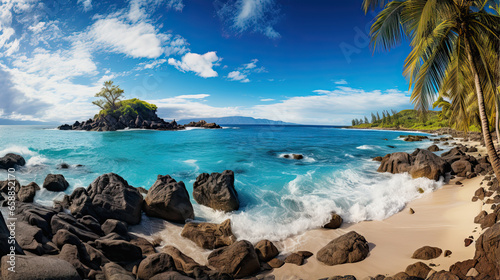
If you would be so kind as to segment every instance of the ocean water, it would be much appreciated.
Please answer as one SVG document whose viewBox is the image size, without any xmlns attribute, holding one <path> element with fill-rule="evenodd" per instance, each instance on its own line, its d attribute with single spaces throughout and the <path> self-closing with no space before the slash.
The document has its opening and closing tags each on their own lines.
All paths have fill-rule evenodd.
<svg viewBox="0 0 500 280">
<path fill-rule="evenodd" d="M 341 215 L 346 222 L 358 222 L 366 220 L 382 220 L 402 210 L 407 202 L 418 198 L 442 186 L 442 182 L 437 182 L 422 178 L 412 180 L 408 174 L 383 174 L 376 172 L 379 163 L 371 161 L 373 157 L 397 151 L 411 152 L 416 148 L 426 148 L 431 145 L 431 141 L 415 142 L 404 142 L 398 135 L 417 134 L 405 132 L 365 130 L 354 130 L 323 126 L 230 126 L 220 130 L 192 129 L 181 131 L 162 131 L 128 130 L 109 132 L 60 131 L 51 127 L 37 126 L 0 126 L 0 156 L 10 152 L 23 155 L 27 161 L 27 165 L 15 173 L 22 184 L 34 181 L 41 186 L 46 175 L 50 173 L 63 174 L 70 184 L 67 194 L 77 187 L 87 187 L 95 178 L 104 173 L 113 172 L 123 176 L 131 186 L 148 188 L 154 183 L 158 174 L 171 176 L 178 181 L 184 181 L 190 195 L 195 178 L 201 173 L 221 172 L 227 169 L 235 171 L 235 184 L 241 204 L 240 210 L 232 213 L 222 213 L 197 204 L 191 197 L 197 220 L 219 222 L 227 218 L 232 220 L 234 233 L 237 237 L 255 242 L 264 238 L 277 241 L 313 228 L 318 228 L 328 221 L 330 212 L 334 211 Z M 36 202 L 51 206 L 53 199 L 62 199 L 63 193 L 54 193 L 41 189 L 34 198 Z M 303 160 L 286 159 L 282 155 L 295 153 L 305 155 Z M 57 165 L 64 162 L 71 165 L 71 169 L 59 170 Z M 6 171 L 0 171 L 0 180 L 6 180 Z M 419 193 L 418 188 L 423 188 L 424 193 Z"/>
</svg>

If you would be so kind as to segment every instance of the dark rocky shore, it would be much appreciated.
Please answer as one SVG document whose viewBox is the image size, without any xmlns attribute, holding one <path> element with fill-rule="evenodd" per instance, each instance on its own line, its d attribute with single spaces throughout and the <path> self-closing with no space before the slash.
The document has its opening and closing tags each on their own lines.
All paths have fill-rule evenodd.
<svg viewBox="0 0 500 280">
<path fill-rule="evenodd" d="M 286 263 L 302 265 L 313 255 L 323 264 L 329 266 L 362 261 L 370 255 L 368 241 L 361 235 L 352 231 L 332 240 L 316 253 L 303 251 L 281 254 L 270 240 L 262 240 L 254 244 L 244 240 L 238 240 L 232 231 L 230 219 L 218 224 L 194 221 L 195 215 L 185 184 L 167 175 L 160 175 L 149 190 L 131 187 L 125 179 L 112 172 L 98 177 L 86 188 L 78 188 L 51 207 L 45 207 L 32 202 L 35 193 L 42 188 L 56 192 L 66 190 L 69 184 L 62 175 L 48 174 L 41 188 L 34 182 L 24 186 L 15 181 L 0 181 L 0 202 L 4 208 L 10 203 L 7 195 L 15 194 L 16 246 L 8 245 L 10 230 L 0 218 L 0 253 L 2 257 L 0 271 L 3 279 L 121 279 L 159 280 L 164 279 L 234 279 L 242 278 L 263 279 L 264 272 L 280 267 Z M 418 149 L 411 154 L 399 152 L 376 158 L 381 163 L 378 171 L 396 173 L 407 172 L 414 177 L 425 177 L 436 180 L 441 176 L 475 177 L 483 176 L 485 185 L 476 191 L 473 201 L 482 200 L 486 204 L 491 204 L 492 211 L 479 213 L 475 220 L 485 231 L 475 242 L 475 255 L 473 259 L 455 263 L 447 270 L 436 271 L 422 262 L 413 263 L 406 270 L 391 277 L 380 275 L 370 278 L 378 280 L 408 279 L 421 280 L 500 279 L 500 184 L 493 174 L 487 157 L 473 157 L 467 153 L 476 151 L 474 147 L 459 145 L 439 156 L 430 151 L 437 148 L 430 145 L 429 150 Z M 182 236 L 200 247 L 211 251 L 207 259 L 207 266 L 198 263 L 174 246 L 162 246 L 161 240 L 148 240 L 129 232 L 128 227 L 140 223 L 143 214 L 183 225 Z M 200 174 L 194 183 L 192 195 L 197 203 L 222 211 L 230 212 L 239 209 L 238 193 L 234 185 L 234 172 L 227 170 L 222 173 Z M 441 248 L 425 246 L 414 252 L 413 259 L 422 260 L 432 259 L 444 254 Z M 22 168 L 26 161 L 20 156 L 9 154 L 0 159 L 0 168 Z M 335 229 L 341 226 L 342 218 L 333 212 L 331 220 L 324 225 L 324 229 Z M 8 261 L 13 250 L 16 254 L 16 273 L 10 273 Z M 328 279 L 356 279 L 348 275 L 332 277 Z M 432 144 L 429 139 L 422 138 L 415 141 L 428 141 Z M 274 279 L 273 275 L 267 275 L 264 279 Z M 474 242 L 465 240 L 465 247 Z M 434 139 L 439 142 L 453 139 Z M 453 252 L 445 251 L 445 255 Z"/>
<path fill-rule="evenodd" d="M 187 127 L 195 127 L 213 129 L 221 128 L 220 126 L 214 123 L 207 123 L 206 121 L 202 120 L 198 122 L 191 122 L 185 125 L 180 125 L 174 120 L 171 122 L 167 122 L 163 119 L 157 116 L 156 111 L 152 110 L 146 110 L 141 112 L 138 114 L 132 113 L 124 114 L 119 116 L 107 115 L 97 115 L 92 119 L 81 122 L 76 121 L 73 125 L 65 124 L 58 127 L 59 130 L 74 130 L 97 131 L 114 131 L 128 128 L 133 129 L 173 130 L 181 130 Z"/>
</svg>

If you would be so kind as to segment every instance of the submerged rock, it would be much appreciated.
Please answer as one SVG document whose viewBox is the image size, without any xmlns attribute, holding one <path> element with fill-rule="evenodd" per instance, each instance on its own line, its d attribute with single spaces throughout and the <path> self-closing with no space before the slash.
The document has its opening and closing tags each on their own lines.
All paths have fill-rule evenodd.
<svg viewBox="0 0 500 280">
<path fill-rule="evenodd" d="M 358 262 L 365 259 L 368 256 L 369 250 L 368 244 L 364 237 L 360 235 L 354 231 L 352 231 L 333 240 L 321 249 L 320 249 L 316 255 L 318 261 L 330 266 L 339 264 L 348 263 Z"/>
<path fill-rule="evenodd" d="M 222 128 L 218 125 L 214 123 L 207 123 L 206 121 L 202 120 L 201 120 L 197 122 L 191 122 L 185 125 L 185 127 L 197 127 L 204 128 L 215 129 L 219 129 Z"/>
<path fill-rule="evenodd" d="M 172 222 L 183 223 L 188 219 L 194 219 L 194 211 L 187 191 L 183 182 L 177 182 L 168 175 L 164 176 L 158 175 L 157 180 L 149 190 L 145 199 L 145 211 L 147 215 L 164 219 Z"/>
<path fill-rule="evenodd" d="M 238 195 L 234 185 L 234 171 L 227 170 L 222 173 L 211 173 L 213 174 L 204 173 L 200 174 L 193 185 L 193 196 L 197 203 L 207 206 L 214 209 L 229 212 L 239 209 L 239 204 Z"/>
</svg>

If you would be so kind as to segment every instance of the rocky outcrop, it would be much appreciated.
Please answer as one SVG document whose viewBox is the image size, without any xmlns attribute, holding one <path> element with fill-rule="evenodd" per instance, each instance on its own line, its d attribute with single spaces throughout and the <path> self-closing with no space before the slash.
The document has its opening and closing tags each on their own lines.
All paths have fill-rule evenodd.
<svg viewBox="0 0 500 280">
<path fill-rule="evenodd" d="M 433 259 L 439 257 L 442 253 L 442 249 L 436 247 L 426 246 L 425 246 L 418 249 L 413 253 L 412 258 L 417 259 L 426 260 Z"/>
<path fill-rule="evenodd" d="M 421 141 L 425 139 L 430 139 L 426 136 L 416 135 L 401 135 L 400 138 L 404 138 L 404 141 L 409 142 Z"/>
<path fill-rule="evenodd" d="M 360 235 L 354 231 L 352 231 L 333 240 L 321 249 L 318 252 L 316 256 L 319 261 L 325 264 L 330 266 L 339 264 L 348 263 L 358 262 L 364 260 L 368 256 L 369 250 L 368 244 L 364 237 Z"/>
<path fill-rule="evenodd" d="M 149 256 L 140 262 L 137 272 L 138 278 L 144 280 L 149 280 L 154 276 L 163 272 L 168 271 L 175 270 L 175 264 L 171 256 L 165 253 L 158 253 Z"/>
<path fill-rule="evenodd" d="M 177 182 L 168 175 L 164 176 L 158 175 L 157 180 L 149 190 L 145 200 L 144 208 L 147 215 L 160 218 L 177 223 L 184 223 L 188 219 L 194 219 L 194 211 L 187 191 L 183 182 Z"/>
<path fill-rule="evenodd" d="M 377 172 L 389 172 L 394 174 L 408 172 L 413 178 L 424 177 L 434 180 L 439 180 L 440 177 L 451 171 L 451 167 L 449 163 L 433 153 L 427 150 L 418 149 L 411 154 L 400 152 L 386 155 L 382 160 Z"/>
<path fill-rule="evenodd" d="M 143 197 L 136 188 L 128 185 L 127 181 L 118 175 L 113 173 L 109 173 L 100 176 L 93 181 L 87 189 L 79 188 L 75 189 L 73 193 L 69 198 L 69 209 L 74 216 L 81 217 L 89 214 L 102 222 L 108 219 L 114 219 L 123 221 L 130 225 L 134 225 L 139 223 L 141 219 L 141 210 L 143 202 Z"/>
<path fill-rule="evenodd" d="M 240 209 L 239 208 L 239 203 L 237 191 L 235 190 L 234 183 L 234 171 L 227 170 L 222 173 L 211 173 L 213 174 L 204 173 L 200 174 L 193 185 L 193 196 L 197 203 L 207 206 L 216 210 L 228 212 Z"/>
<path fill-rule="evenodd" d="M 219 225 L 211 223 L 194 223 L 190 222 L 185 225 L 181 233 L 182 237 L 189 239 L 195 243 L 199 246 L 205 249 L 210 249 L 212 250 L 220 247 L 232 245 L 236 240 L 236 238 L 233 234 L 231 228 L 231 221 L 228 219 Z"/>
<path fill-rule="evenodd" d="M 476 250 L 474 258 L 478 263 L 475 267 L 480 274 L 487 275 L 493 279 L 500 279 L 500 223 L 497 223 L 488 229 L 480 236 L 476 242 Z"/>
<path fill-rule="evenodd" d="M 260 265 L 258 257 L 251 243 L 245 240 L 241 240 L 229 246 L 215 250 L 208 256 L 208 264 L 219 272 L 228 274 L 235 278 L 241 278 L 252 275 L 260 270 Z"/>
<path fill-rule="evenodd" d="M 25 159 L 21 156 L 16 154 L 10 153 L 9 153 L 4 156 L 0 158 L 0 169 L 7 169 L 5 170 L 12 168 L 16 169 L 25 165 L 26 163 Z"/>
<path fill-rule="evenodd" d="M 69 184 L 66 180 L 62 174 L 48 174 L 45 179 L 42 187 L 50 191 L 57 192 L 65 191 L 68 188 Z"/>
<path fill-rule="evenodd" d="M 206 121 L 202 120 L 198 121 L 200 122 L 194 122 L 194 121 L 189 123 L 184 126 L 187 127 L 197 127 L 204 128 L 214 129 L 218 129 L 222 128 L 218 125 L 214 123 L 207 123 Z"/>
</svg>

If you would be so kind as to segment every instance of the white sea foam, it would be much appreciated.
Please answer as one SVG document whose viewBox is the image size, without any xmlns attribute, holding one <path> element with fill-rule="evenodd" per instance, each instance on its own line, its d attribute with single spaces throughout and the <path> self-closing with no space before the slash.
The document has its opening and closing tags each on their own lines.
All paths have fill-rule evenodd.
<svg viewBox="0 0 500 280">
<path fill-rule="evenodd" d="M 195 165 L 197 161 L 198 160 L 193 159 L 189 159 L 189 160 L 182 161 L 185 163 Z"/>
<path fill-rule="evenodd" d="M 355 148 L 358 148 L 356 149 L 365 150 L 374 150 L 378 148 L 380 148 L 380 146 L 374 145 L 362 145 Z"/>
<path fill-rule="evenodd" d="M 28 159 L 26 163 L 26 166 L 30 167 L 35 166 L 39 166 L 43 165 L 48 161 L 47 158 L 44 157 L 40 155 L 35 155 Z"/>
<path fill-rule="evenodd" d="M 24 146 L 12 145 L 0 151 L 0 156 L 3 156 L 9 153 L 13 153 L 18 154 L 24 156 L 32 156 L 37 155 L 37 153 Z"/>
<path fill-rule="evenodd" d="M 282 240 L 288 237 L 302 233 L 307 230 L 320 227 L 329 221 L 331 211 L 341 215 L 345 221 L 354 223 L 367 220 L 383 220 L 402 210 L 409 201 L 419 198 L 441 187 L 443 182 L 436 182 L 425 178 L 413 179 L 407 174 L 368 174 L 352 169 L 348 169 L 326 177 L 318 175 L 313 171 L 303 175 L 299 175 L 285 186 L 286 193 L 275 193 L 268 191 L 260 196 L 267 197 L 260 202 L 260 206 L 229 213 L 225 213 L 205 207 L 196 206 L 195 211 L 198 216 L 210 221 L 219 222 L 231 218 L 233 231 L 238 238 L 256 242 L 263 239 L 268 239 L 274 241 Z M 419 189 L 420 187 L 424 192 L 420 194 Z"/>
</svg>

